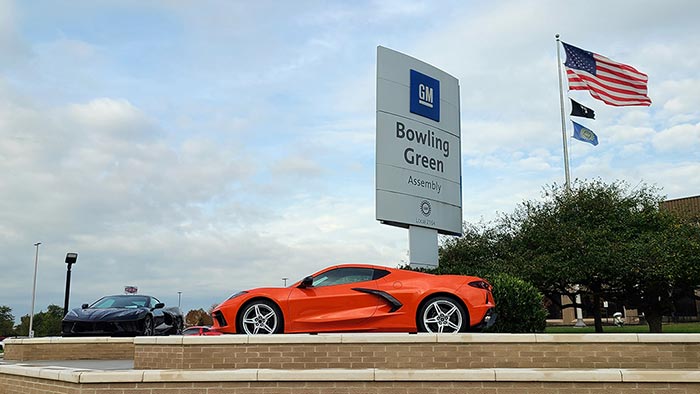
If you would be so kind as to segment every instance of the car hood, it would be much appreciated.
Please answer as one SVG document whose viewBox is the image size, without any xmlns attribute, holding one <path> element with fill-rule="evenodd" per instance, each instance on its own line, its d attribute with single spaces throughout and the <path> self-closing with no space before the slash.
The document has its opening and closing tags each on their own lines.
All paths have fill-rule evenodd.
<svg viewBox="0 0 700 394">
<path fill-rule="evenodd" d="M 96 309 L 88 308 L 84 309 L 80 308 L 72 309 L 65 317 L 64 320 L 86 320 L 91 321 L 114 320 L 124 320 L 137 318 L 145 314 L 147 308 L 137 308 L 133 309 L 119 308 Z"/>
</svg>

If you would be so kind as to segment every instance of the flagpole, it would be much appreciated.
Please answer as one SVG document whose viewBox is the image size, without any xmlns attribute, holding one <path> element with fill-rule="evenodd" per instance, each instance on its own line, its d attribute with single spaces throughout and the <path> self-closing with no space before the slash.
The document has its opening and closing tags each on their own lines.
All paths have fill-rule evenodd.
<svg viewBox="0 0 700 394">
<path fill-rule="evenodd" d="M 560 100 L 561 126 L 562 133 L 565 176 L 565 188 L 568 193 L 570 190 L 570 180 L 569 159 L 567 141 L 566 123 L 565 120 L 564 94 L 561 73 L 562 75 L 561 66 L 560 43 L 559 34 L 554 35 L 556 39 L 557 53 L 558 77 Z"/>
</svg>

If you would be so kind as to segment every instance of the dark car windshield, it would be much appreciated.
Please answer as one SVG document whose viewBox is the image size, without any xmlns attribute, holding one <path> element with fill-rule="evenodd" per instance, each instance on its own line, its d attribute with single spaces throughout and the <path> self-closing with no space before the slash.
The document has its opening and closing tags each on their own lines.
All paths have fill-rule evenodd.
<svg viewBox="0 0 700 394">
<path fill-rule="evenodd" d="M 97 301 L 89 307 L 98 309 L 115 308 L 129 308 L 148 307 L 152 307 L 151 302 L 151 297 L 146 296 L 126 295 L 120 295 L 116 296 L 112 296 L 104 297 Z"/>
</svg>

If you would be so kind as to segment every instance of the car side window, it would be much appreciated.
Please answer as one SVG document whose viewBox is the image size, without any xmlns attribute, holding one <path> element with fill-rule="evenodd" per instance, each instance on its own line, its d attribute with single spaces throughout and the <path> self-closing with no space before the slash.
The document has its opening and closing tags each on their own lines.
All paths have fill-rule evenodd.
<svg viewBox="0 0 700 394">
<path fill-rule="evenodd" d="M 353 283 L 373 280 L 374 270 L 369 268 L 355 268 L 350 267 L 346 268 L 340 268 L 331 270 L 314 277 L 313 287 L 323 287 L 335 285 Z"/>
</svg>

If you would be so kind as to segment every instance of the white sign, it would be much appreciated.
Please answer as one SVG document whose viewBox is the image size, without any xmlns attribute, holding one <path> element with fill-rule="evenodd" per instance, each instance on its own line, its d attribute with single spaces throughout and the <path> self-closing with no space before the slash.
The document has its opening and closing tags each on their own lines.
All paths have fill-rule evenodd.
<svg viewBox="0 0 700 394">
<path fill-rule="evenodd" d="M 384 223 L 404 227 L 417 226 L 435 229 L 444 234 L 462 235 L 461 158 L 459 102 L 459 84 L 456 78 L 430 65 L 411 57 L 380 46 L 377 53 L 376 182 L 376 218 Z"/>
</svg>

